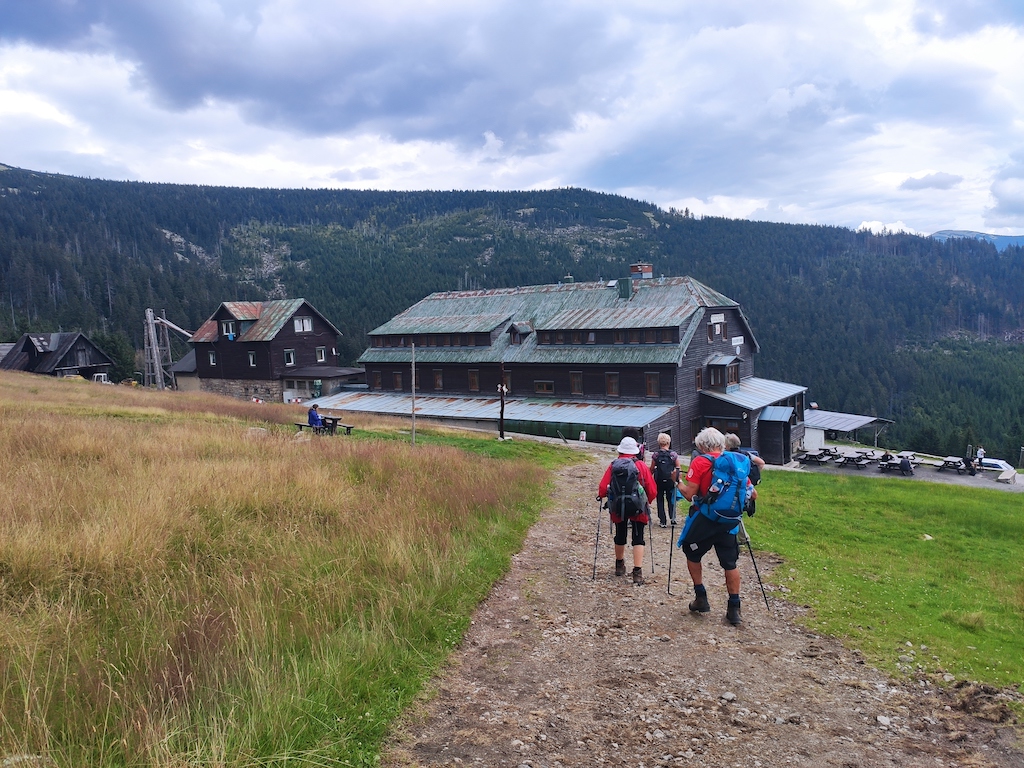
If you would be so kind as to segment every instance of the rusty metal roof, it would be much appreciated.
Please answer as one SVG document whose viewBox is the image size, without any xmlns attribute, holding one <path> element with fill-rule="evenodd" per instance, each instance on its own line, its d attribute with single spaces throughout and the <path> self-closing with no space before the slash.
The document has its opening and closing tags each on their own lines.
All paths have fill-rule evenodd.
<svg viewBox="0 0 1024 768">
<path fill-rule="evenodd" d="M 534 398 L 505 398 L 505 419 L 510 420 L 616 426 L 620 427 L 650 424 L 676 406 L 669 404 L 640 404 L 554 400 Z M 416 395 L 416 415 L 425 417 L 472 420 L 498 420 L 500 401 L 497 397 L 443 396 Z M 410 416 L 412 404 L 411 395 L 394 393 L 344 392 L 312 400 L 308 404 L 317 403 L 322 410 L 334 410 L 402 416 Z"/>
<path fill-rule="evenodd" d="M 254 321 L 252 325 L 237 337 L 237 341 L 246 342 L 264 342 L 272 340 L 288 321 L 303 307 L 323 320 L 338 336 L 341 332 L 316 309 L 303 298 L 256 302 L 224 302 L 212 316 L 202 324 L 189 341 L 193 343 L 202 342 L 216 342 L 219 337 L 219 330 L 217 316 L 222 308 L 226 309 L 236 321 Z"/>
</svg>

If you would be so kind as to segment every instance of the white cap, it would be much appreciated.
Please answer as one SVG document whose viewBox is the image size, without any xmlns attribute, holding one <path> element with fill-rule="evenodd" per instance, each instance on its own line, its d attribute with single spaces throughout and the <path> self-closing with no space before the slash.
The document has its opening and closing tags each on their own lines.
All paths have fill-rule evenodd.
<svg viewBox="0 0 1024 768">
<path fill-rule="evenodd" d="M 640 450 L 638 445 L 635 439 L 631 437 L 623 437 L 617 448 L 618 454 L 629 455 L 634 455 L 639 454 Z"/>
</svg>

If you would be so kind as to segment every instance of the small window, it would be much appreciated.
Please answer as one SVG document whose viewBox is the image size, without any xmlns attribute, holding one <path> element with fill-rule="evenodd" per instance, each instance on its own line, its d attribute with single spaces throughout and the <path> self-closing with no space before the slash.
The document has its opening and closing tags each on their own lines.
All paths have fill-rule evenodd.
<svg viewBox="0 0 1024 768">
<path fill-rule="evenodd" d="M 699 391 L 703 389 L 703 370 L 699 368 L 695 370 L 695 390 Z"/>
<path fill-rule="evenodd" d="M 739 368 L 739 364 L 734 364 L 727 367 L 727 381 L 728 385 L 739 384 L 740 379 Z"/>
<path fill-rule="evenodd" d="M 467 345 L 471 347 L 476 346 L 476 334 L 467 334 Z"/>
<path fill-rule="evenodd" d="M 538 336 L 538 343 L 540 344 L 547 345 L 551 343 L 551 336 L 550 332 L 540 332 Z"/>
<path fill-rule="evenodd" d="M 468 369 L 468 389 L 472 392 L 477 392 L 480 390 L 479 379 L 479 369 Z"/>
<path fill-rule="evenodd" d="M 727 324 L 728 323 L 724 322 L 721 325 L 721 331 L 723 338 L 723 339 L 728 337 L 728 331 Z"/>
<path fill-rule="evenodd" d="M 512 330 L 510 334 L 510 340 L 511 344 L 516 345 L 520 345 L 522 341 L 522 337 L 520 333 L 516 330 Z"/>
<path fill-rule="evenodd" d="M 555 333 L 555 344 L 560 345 L 565 343 L 565 335 L 563 331 L 559 331 Z"/>
<path fill-rule="evenodd" d="M 720 366 L 716 366 L 709 369 L 710 386 L 715 387 L 723 386 L 724 382 L 724 369 Z"/>
<path fill-rule="evenodd" d="M 549 381 L 535 380 L 535 394 L 547 394 L 549 395 L 554 393 L 554 386 L 553 381 Z"/>
<path fill-rule="evenodd" d="M 433 387 L 435 391 L 439 391 L 443 390 L 443 374 L 442 370 L 433 370 Z"/>
<path fill-rule="evenodd" d="M 648 344 L 656 343 L 659 341 L 658 336 L 659 332 L 654 329 L 646 329 L 644 332 L 644 342 Z"/>
<path fill-rule="evenodd" d="M 578 331 L 574 331 L 571 335 L 571 343 L 575 345 L 576 344 L 582 344 L 582 332 Z"/>
<path fill-rule="evenodd" d="M 570 372 L 570 393 L 573 395 L 583 395 L 583 372 Z"/>
<path fill-rule="evenodd" d="M 606 373 L 605 377 L 606 381 L 606 395 L 609 397 L 618 397 L 620 393 L 619 386 L 619 373 Z"/>
<path fill-rule="evenodd" d="M 216 352 L 211 350 L 208 354 L 209 366 L 216 366 L 217 362 L 216 361 Z"/>
<path fill-rule="evenodd" d="M 505 371 L 503 379 L 503 383 L 507 394 L 512 394 L 512 375 L 510 371 Z"/>
<path fill-rule="evenodd" d="M 446 347 L 451 347 L 451 334 L 444 334 L 442 341 L 442 345 Z"/>
<path fill-rule="evenodd" d="M 428 338 L 428 342 L 429 346 L 434 347 L 438 346 L 437 345 L 437 336 L 435 335 L 430 335 Z"/>
<path fill-rule="evenodd" d="M 587 335 L 586 344 L 596 344 L 596 334 L 594 331 L 590 331 Z"/>
<path fill-rule="evenodd" d="M 257 367 L 256 358 L 256 351 L 248 351 L 247 356 L 248 354 L 248 361 L 249 367 L 253 368 Z"/>
<path fill-rule="evenodd" d="M 421 369 L 417 369 L 415 373 L 415 381 L 414 385 L 416 391 L 422 391 L 422 380 Z"/>
<path fill-rule="evenodd" d="M 657 398 L 661 396 L 660 387 L 660 373 L 655 372 L 645 374 L 646 394 L 647 397 Z"/>
<path fill-rule="evenodd" d="M 708 342 L 713 342 L 714 338 L 715 326 L 710 323 L 707 327 L 707 336 Z"/>
<path fill-rule="evenodd" d="M 221 322 L 221 335 L 231 338 L 235 337 L 236 329 L 235 320 L 226 320 Z"/>
<path fill-rule="evenodd" d="M 382 375 L 381 371 L 377 370 L 372 372 L 372 385 L 374 389 L 378 390 L 382 389 Z"/>
<path fill-rule="evenodd" d="M 374 336 L 376 337 L 372 337 L 372 346 L 378 348 L 383 347 L 383 339 L 380 337 Z"/>
<path fill-rule="evenodd" d="M 394 391 L 402 391 L 403 387 L 403 376 L 401 372 L 393 372 L 393 382 L 392 386 Z"/>
<path fill-rule="evenodd" d="M 285 349 L 284 352 L 284 361 L 286 366 L 295 366 L 295 349 Z"/>
<path fill-rule="evenodd" d="M 613 333 L 613 344 L 625 344 L 625 332 L 621 330 L 614 330 Z"/>
<path fill-rule="evenodd" d="M 286 380 L 285 383 L 285 388 L 288 389 L 296 389 L 296 384 L 295 380 Z"/>
<path fill-rule="evenodd" d="M 312 317 L 293 317 L 294 333 L 312 332 Z"/>
<path fill-rule="evenodd" d="M 326 347 L 316 347 L 316 359 L 317 363 L 322 363 L 326 361 Z"/>
<path fill-rule="evenodd" d="M 629 344 L 640 344 L 640 333 L 639 329 L 629 330 Z"/>
</svg>

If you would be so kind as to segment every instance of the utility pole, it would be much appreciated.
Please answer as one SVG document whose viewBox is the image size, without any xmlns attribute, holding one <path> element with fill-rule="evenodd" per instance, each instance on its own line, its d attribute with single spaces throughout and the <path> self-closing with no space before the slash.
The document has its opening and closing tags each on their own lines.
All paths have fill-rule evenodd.
<svg viewBox="0 0 1024 768">
<path fill-rule="evenodd" d="M 504 422 L 505 400 L 505 396 L 508 392 L 508 388 L 505 384 L 505 372 L 503 361 L 500 366 L 500 381 L 498 385 L 498 390 L 500 398 L 499 429 L 499 439 L 504 441 Z"/>
<path fill-rule="evenodd" d="M 414 447 L 416 443 L 416 423 L 415 419 L 416 405 L 416 372 L 415 349 L 415 344 L 413 340 L 411 343 L 411 373 L 412 377 L 411 384 L 411 391 L 412 395 L 411 400 L 412 404 L 411 413 L 411 443 Z"/>
</svg>

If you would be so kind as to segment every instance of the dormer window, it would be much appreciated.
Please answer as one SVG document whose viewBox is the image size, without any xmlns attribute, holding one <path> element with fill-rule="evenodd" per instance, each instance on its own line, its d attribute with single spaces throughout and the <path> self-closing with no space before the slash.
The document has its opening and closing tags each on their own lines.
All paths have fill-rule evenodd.
<svg viewBox="0 0 1024 768">
<path fill-rule="evenodd" d="M 510 333 L 510 343 L 514 345 L 520 345 L 522 342 L 522 335 L 518 330 L 513 329 Z"/>
<path fill-rule="evenodd" d="M 236 325 L 235 320 L 225 320 L 221 322 L 221 335 L 228 338 L 229 340 L 233 340 L 236 334 Z"/>
</svg>

